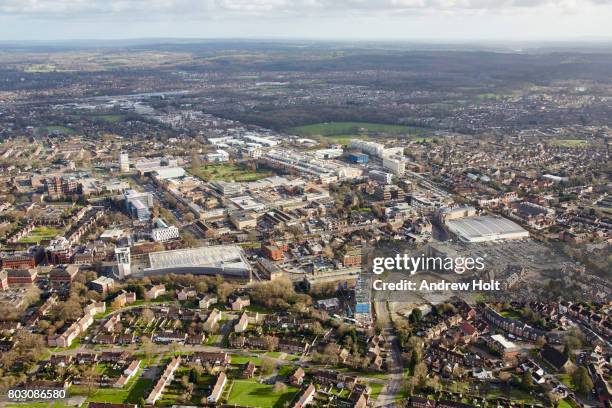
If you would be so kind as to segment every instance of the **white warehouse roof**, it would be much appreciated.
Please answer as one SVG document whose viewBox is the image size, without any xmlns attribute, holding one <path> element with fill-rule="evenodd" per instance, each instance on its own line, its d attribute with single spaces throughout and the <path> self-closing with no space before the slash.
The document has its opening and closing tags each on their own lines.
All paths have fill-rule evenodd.
<svg viewBox="0 0 612 408">
<path fill-rule="evenodd" d="M 484 242 L 489 241 L 526 238 L 529 237 L 529 233 L 519 225 L 503 217 L 485 216 L 474 216 L 451 220 L 446 221 L 447 228 L 461 240 L 467 242 Z"/>
</svg>

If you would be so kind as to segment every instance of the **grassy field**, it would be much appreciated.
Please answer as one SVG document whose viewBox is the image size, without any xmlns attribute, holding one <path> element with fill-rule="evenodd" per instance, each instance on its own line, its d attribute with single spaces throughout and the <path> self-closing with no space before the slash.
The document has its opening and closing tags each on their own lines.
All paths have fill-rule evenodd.
<svg viewBox="0 0 612 408">
<path fill-rule="evenodd" d="M 381 392 L 384 386 L 384 384 L 378 383 L 370 383 L 369 385 L 371 388 L 372 389 L 371 394 L 371 398 L 372 400 L 376 400 L 376 399 Z"/>
<path fill-rule="evenodd" d="M 126 115 L 114 114 L 104 114 L 100 115 L 93 115 L 88 117 L 93 120 L 98 120 L 110 123 L 115 123 L 124 120 L 126 117 Z"/>
<path fill-rule="evenodd" d="M 275 393 L 273 389 L 273 385 L 261 384 L 255 381 L 249 380 L 234 380 L 232 386 L 227 402 L 231 405 L 237 405 L 257 407 L 269 407 L 282 408 L 294 398 L 299 389 L 292 387 L 288 387 L 286 391 L 281 393 Z"/>
<path fill-rule="evenodd" d="M 136 380 L 132 379 L 123 389 L 107 388 L 99 388 L 95 389 L 88 395 L 87 389 L 82 386 L 74 386 L 70 388 L 70 395 L 82 395 L 87 396 L 87 402 L 99 402 L 122 403 L 139 403 L 141 398 L 146 397 L 145 393 L 153 386 L 153 380 L 145 378 L 140 378 L 140 373 L 137 373 L 138 378 Z"/>
<path fill-rule="evenodd" d="M 58 131 L 67 134 L 72 134 L 76 131 L 75 130 L 71 128 L 59 125 L 46 125 L 48 126 L 44 126 L 37 128 L 37 132 L 38 131 L 46 133 L 50 133 L 54 131 Z"/>
<path fill-rule="evenodd" d="M 20 243 L 34 244 L 38 244 L 44 240 L 49 240 L 54 238 L 63 232 L 60 229 L 46 226 L 41 226 L 35 228 L 26 236 L 19 240 Z"/>
<path fill-rule="evenodd" d="M 270 171 L 262 170 L 258 169 L 254 171 L 241 164 L 224 163 L 224 164 L 203 165 L 198 168 L 189 168 L 188 170 L 191 174 L 200 178 L 206 181 L 230 181 L 245 182 L 254 181 L 275 175 Z"/>
<path fill-rule="evenodd" d="M 380 135 L 387 135 L 415 137 L 429 130 L 421 128 L 400 125 L 360 122 L 328 122 L 302 126 L 291 128 L 290 131 L 300 136 L 309 137 L 323 137 L 330 142 L 344 145 L 348 145 L 351 139 L 355 139 L 368 140 Z M 418 139 L 428 140 L 432 138 L 423 137 Z"/>
<path fill-rule="evenodd" d="M 515 387 L 512 387 L 505 391 L 498 388 L 493 389 L 488 392 L 487 399 L 503 397 L 511 399 L 514 402 L 528 404 L 532 404 L 540 402 L 528 393 L 522 390 Z"/>
<path fill-rule="evenodd" d="M 23 71 L 27 73 L 46 73 L 59 71 L 55 65 L 51 64 L 35 64 L 25 67 Z"/>
<path fill-rule="evenodd" d="M 557 377 L 562 383 L 570 389 L 574 391 L 576 390 L 575 385 L 574 385 L 570 375 L 565 373 L 563 374 L 559 374 Z"/>
<path fill-rule="evenodd" d="M 245 364 L 250 361 L 254 363 L 255 365 L 260 366 L 262 361 L 261 359 L 262 358 L 245 356 L 233 354 L 231 356 L 231 363 L 235 365 L 241 365 Z"/>
<path fill-rule="evenodd" d="M 580 139 L 556 139 L 551 142 L 552 145 L 560 147 L 572 148 L 585 147 L 587 144 L 586 140 Z"/>
<path fill-rule="evenodd" d="M 400 135 L 415 135 L 422 132 L 422 129 L 407 126 L 397 125 L 362 122 L 328 122 L 295 127 L 290 130 L 301 136 L 312 136 L 316 135 L 327 136 L 349 135 L 356 134 L 371 134 L 382 133 Z"/>
</svg>

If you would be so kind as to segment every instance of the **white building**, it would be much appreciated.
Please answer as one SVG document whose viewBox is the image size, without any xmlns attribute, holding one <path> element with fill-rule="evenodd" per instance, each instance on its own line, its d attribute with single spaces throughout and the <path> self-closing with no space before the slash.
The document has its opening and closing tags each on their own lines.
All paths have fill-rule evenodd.
<svg viewBox="0 0 612 408">
<path fill-rule="evenodd" d="M 152 237 L 154 241 L 159 242 L 164 242 L 179 238 L 180 234 L 178 228 L 175 226 L 169 226 L 167 227 L 154 228 L 152 231 Z"/>
<path fill-rule="evenodd" d="M 405 171 L 406 163 L 403 157 L 393 156 L 395 157 L 383 157 L 383 168 L 384 168 L 390 171 L 395 175 L 403 175 Z"/>
<path fill-rule="evenodd" d="M 129 172 L 129 157 L 127 153 L 121 153 L 119 156 L 119 163 L 120 171 L 123 173 Z"/>
<path fill-rule="evenodd" d="M 119 279 L 124 279 L 130 275 L 131 275 L 131 264 L 130 247 L 120 247 L 115 249 L 115 255 L 117 263 L 117 275 Z"/>
<path fill-rule="evenodd" d="M 206 156 L 206 160 L 209 162 L 225 162 L 229 161 L 229 154 L 228 152 L 224 150 L 219 149 L 212 153 L 208 153 Z"/>
<path fill-rule="evenodd" d="M 384 145 L 374 142 L 366 141 L 357 139 L 353 139 L 350 144 L 350 148 L 360 150 L 364 153 L 378 157 L 383 157 L 385 149 Z"/>
<path fill-rule="evenodd" d="M 173 178 L 179 178 L 185 176 L 185 170 L 181 167 L 165 167 L 154 170 L 154 174 L 157 179 L 163 180 Z"/>
<path fill-rule="evenodd" d="M 248 146 L 242 150 L 243 157 L 246 157 L 252 159 L 257 159 L 261 157 L 262 155 L 262 149 L 258 146 Z"/>
</svg>

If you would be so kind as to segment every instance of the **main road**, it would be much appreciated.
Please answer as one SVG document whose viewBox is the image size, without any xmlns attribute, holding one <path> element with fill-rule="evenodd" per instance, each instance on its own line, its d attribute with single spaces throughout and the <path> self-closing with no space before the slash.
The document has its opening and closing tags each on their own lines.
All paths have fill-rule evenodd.
<svg viewBox="0 0 612 408">
<path fill-rule="evenodd" d="M 389 348 L 387 361 L 388 379 L 377 399 L 375 403 L 375 407 L 398 407 L 402 406 L 399 402 L 399 395 L 401 391 L 404 373 L 401 357 L 401 353 L 399 341 L 395 335 L 395 330 L 393 326 L 387 305 L 385 301 L 375 301 L 374 303 L 377 322 L 382 328 L 382 334 L 384 335 Z"/>
</svg>

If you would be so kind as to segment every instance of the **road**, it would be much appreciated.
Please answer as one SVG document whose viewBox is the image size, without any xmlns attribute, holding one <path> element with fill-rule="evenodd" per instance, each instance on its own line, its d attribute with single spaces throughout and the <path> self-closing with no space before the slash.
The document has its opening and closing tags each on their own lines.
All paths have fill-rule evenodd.
<svg viewBox="0 0 612 408">
<path fill-rule="evenodd" d="M 397 397 L 400 393 L 402 385 L 404 372 L 401 360 L 401 354 L 399 341 L 395 335 L 395 331 L 385 301 L 378 301 L 374 303 L 375 307 L 377 320 L 381 325 L 383 329 L 382 333 L 385 337 L 387 344 L 391 345 L 387 362 L 389 376 L 385 386 L 384 386 L 375 403 L 375 407 L 398 407 L 402 405 L 397 402 Z"/>
</svg>

